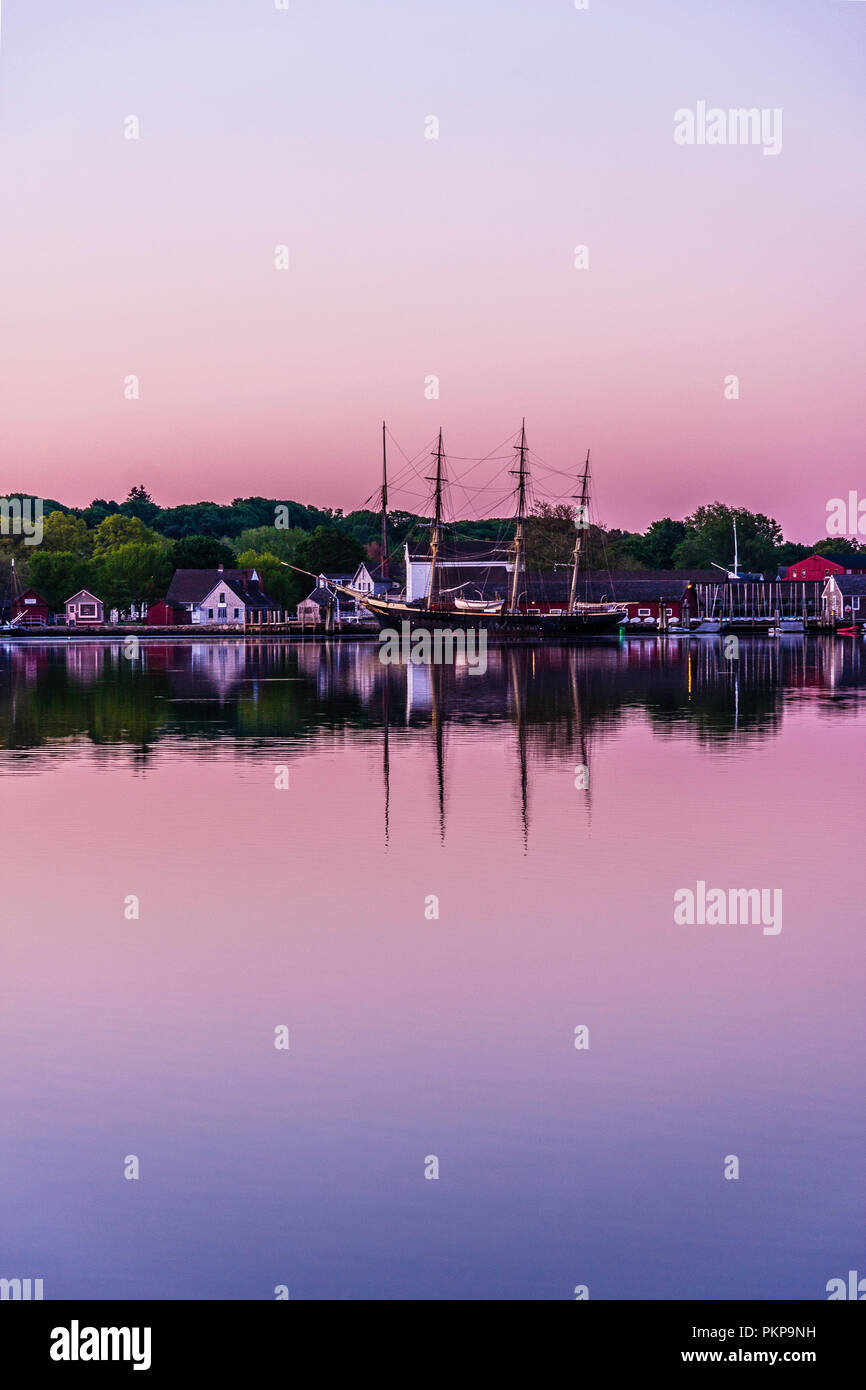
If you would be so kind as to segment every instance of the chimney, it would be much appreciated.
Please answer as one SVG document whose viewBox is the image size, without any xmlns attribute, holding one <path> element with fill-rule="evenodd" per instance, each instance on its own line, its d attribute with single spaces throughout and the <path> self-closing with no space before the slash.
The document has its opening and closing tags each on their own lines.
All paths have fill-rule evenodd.
<svg viewBox="0 0 866 1390">
<path fill-rule="evenodd" d="M 224 566 L 221 562 L 218 566 L 218 573 L 222 574 L 224 570 Z"/>
</svg>

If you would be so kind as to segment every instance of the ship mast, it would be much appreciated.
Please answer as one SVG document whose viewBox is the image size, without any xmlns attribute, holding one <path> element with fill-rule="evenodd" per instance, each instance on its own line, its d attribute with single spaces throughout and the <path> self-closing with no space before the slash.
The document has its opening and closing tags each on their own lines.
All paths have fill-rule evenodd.
<svg viewBox="0 0 866 1390">
<path fill-rule="evenodd" d="M 521 564 L 524 558 L 525 546 L 526 482 L 527 484 L 525 418 L 521 427 L 520 444 L 516 448 L 519 454 L 519 467 L 511 472 L 518 477 L 517 494 L 517 506 L 514 542 L 514 567 L 510 603 L 510 612 L 517 612 L 518 590 L 521 571 Z"/>
<path fill-rule="evenodd" d="M 381 555 L 380 572 L 383 579 L 387 579 L 388 575 L 387 507 L 388 506 L 387 477 L 386 428 L 386 423 L 383 419 L 382 432 L 383 468 L 381 494 Z"/>
<path fill-rule="evenodd" d="M 578 578 L 583 536 L 583 532 L 588 528 L 588 511 L 590 468 L 590 453 L 588 449 L 582 480 L 578 514 L 576 521 L 576 535 L 573 556 L 573 563 L 568 608 L 569 616 L 574 613 L 576 603 Z"/>
<path fill-rule="evenodd" d="M 442 495 L 442 466 L 443 446 L 442 431 L 440 426 L 437 448 L 435 455 L 436 461 L 436 472 L 434 477 L 426 480 L 435 482 L 434 501 L 434 515 L 430 539 L 431 562 L 427 598 L 427 606 L 429 610 L 432 606 L 435 589 L 435 574 L 441 537 Z"/>
</svg>

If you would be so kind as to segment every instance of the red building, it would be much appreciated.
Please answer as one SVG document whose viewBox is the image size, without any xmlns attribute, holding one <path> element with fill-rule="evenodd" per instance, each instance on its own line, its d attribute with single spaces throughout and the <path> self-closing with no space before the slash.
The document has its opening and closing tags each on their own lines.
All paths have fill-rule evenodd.
<svg viewBox="0 0 866 1390">
<path fill-rule="evenodd" d="M 156 626 L 173 626 L 189 624 L 191 616 L 187 610 L 166 600 L 162 600 L 149 606 L 147 611 L 146 624 Z"/>
<path fill-rule="evenodd" d="M 662 605 L 666 608 L 668 621 L 686 623 L 697 614 L 693 584 L 717 581 L 717 571 L 595 571 L 579 576 L 577 600 L 597 602 L 616 602 L 627 610 L 629 624 L 657 624 Z M 522 577 L 518 585 L 518 607 L 522 612 L 559 613 L 567 611 L 570 586 L 570 572 L 564 567 L 555 571 Z M 467 589 L 468 596 L 475 596 Z"/>
<path fill-rule="evenodd" d="M 813 554 L 787 567 L 784 576 L 786 580 L 824 581 L 834 574 L 866 574 L 866 554 L 858 555 L 823 555 Z"/>
<path fill-rule="evenodd" d="M 12 599 L 10 618 L 19 627 L 35 626 L 43 626 L 48 623 L 51 611 L 47 602 L 35 589 L 29 588 L 16 597 Z"/>
</svg>

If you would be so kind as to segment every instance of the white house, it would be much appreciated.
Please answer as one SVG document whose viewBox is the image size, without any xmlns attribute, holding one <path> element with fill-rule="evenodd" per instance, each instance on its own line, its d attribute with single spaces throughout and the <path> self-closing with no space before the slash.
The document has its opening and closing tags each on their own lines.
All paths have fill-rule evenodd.
<svg viewBox="0 0 866 1390">
<path fill-rule="evenodd" d="M 341 590 L 332 588 L 334 584 L 354 585 L 354 576 L 350 574 L 319 574 L 315 588 L 298 604 L 297 613 L 298 619 L 303 622 L 321 623 L 327 621 L 329 608 L 333 608 L 333 617 L 336 622 L 356 622 L 369 619 L 371 615 L 359 602 Z"/>
<path fill-rule="evenodd" d="M 276 623 L 282 621 L 283 615 L 276 602 L 268 598 L 261 589 L 257 573 L 253 569 L 247 578 L 226 578 L 224 573 L 198 603 L 198 618 L 193 614 L 193 621 L 202 626 L 212 625 L 255 625 Z"/>
<path fill-rule="evenodd" d="M 849 621 L 853 624 L 866 623 L 866 575 L 840 574 L 830 575 L 822 591 L 822 607 L 825 620 Z"/>
<path fill-rule="evenodd" d="M 239 626 L 277 623 L 283 621 L 284 615 L 278 604 L 264 593 L 256 569 L 242 570 L 219 568 L 212 570 L 176 570 L 165 601 L 189 613 L 189 621 L 195 626 Z"/>
<path fill-rule="evenodd" d="M 500 588 L 508 585 L 508 578 L 514 567 L 514 551 L 506 544 L 498 546 L 488 541 L 459 540 L 442 542 L 437 558 L 437 592 L 460 585 L 471 585 L 473 579 L 479 584 L 489 586 L 491 580 L 497 580 Z M 406 585 L 405 596 L 408 603 L 426 597 L 429 589 L 431 562 L 429 544 L 407 543 L 405 547 Z"/>
<path fill-rule="evenodd" d="M 394 580 L 375 576 L 374 571 L 378 567 L 369 562 L 362 562 L 358 567 L 351 581 L 352 587 L 363 593 L 378 597 L 390 594 L 399 589 L 400 585 Z"/>
<path fill-rule="evenodd" d="M 87 590 L 81 590 L 65 601 L 64 608 L 66 626 L 101 625 L 104 621 L 104 606 L 101 600 Z"/>
</svg>

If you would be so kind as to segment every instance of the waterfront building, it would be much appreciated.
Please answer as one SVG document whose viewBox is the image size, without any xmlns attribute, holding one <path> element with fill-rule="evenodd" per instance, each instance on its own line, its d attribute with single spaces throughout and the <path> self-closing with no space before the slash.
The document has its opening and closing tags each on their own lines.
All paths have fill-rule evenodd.
<svg viewBox="0 0 866 1390">
<path fill-rule="evenodd" d="M 783 578 L 789 580 L 821 581 L 826 580 L 832 575 L 841 574 L 846 575 L 866 574 L 866 554 L 858 555 L 823 555 L 815 553 L 784 568 Z"/>
<path fill-rule="evenodd" d="M 508 591 L 514 566 L 514 546 L 507 542 L 497 546 L 488 541 L 442 539 L 437 554 L 437 588 L 440 593 L 449 591 L 468 582 L 481 587 L 486 597 L 494 588 L 501 588 L 503 598 Z M 407 603 L 425 598 L 429 589 L 432 558 L 429 543 L 407 542 L 404 547 L 406 581 L 405 596 Z"/>
<path fill-rule="evenodd" d="M 102 601 L 88 590 L 84 589 L 79 591 L 66 600 L 64 606 L 65 621 L 67 626 L 97 626 L 104 623 L 104 606 Z"/>
<path fill-rule="evenodd" d="M 352 574 L 320 574 L 312 591 L 298 604 L 297 615 L 299 621 L 314 624 L 328 622 L 329 609 L 333 609 L 333 622 L 356 622 L 370 619 L 370 614 L 359 602 L 340 590 L 334 590 L 331 586 L 335 584 L 349 585 L 365 566 L 361 566 Z"/>
<path fill-rule="evenodd" d="M 10 620 L 17 627 L 45 626 L 51 621 L 52 615 L 51 608 L 47 601 L 34 588 L 29 588 L 18 595 L 12 598 L 10 606 Z"/>
<path fill-rule="evenodd" d="M 185 620 L 196 626 L 230 626 L 237 627 L 278 623 L 284 621 L 284 614 L 278 603 L 266 595 L 256 569 L 231 569 L 220 566 L 215 569 L 182 569 L 175 571 L 164 602 L 166 608 L 175 607 L 188 614 Z"/>
<path fill-rule="evenodd" d="M 158 626 L 179 626 L 191 623 L 190 612 L 185 607 L 171 603 L 164 599 L 148 606 L 146 616 L 147 625 Z"/>
<path fill-rule="evenodd" d="M 357 568 L 350 582 L 352 587 L 360 592 L 380 597 L 400 591 L 400 585 L 395 579 L 376 577 L 377 566 L 370 561 L 363 561 Z"/>
<path fill-rule="evenodd" d="M 822 592 L 822 604 L 824 619 L 828 622 L 838 622 L 847 621 L 853 624 L 866 623 L 866 574 L 833 574 L 828 579 Z"/>
</svg>

